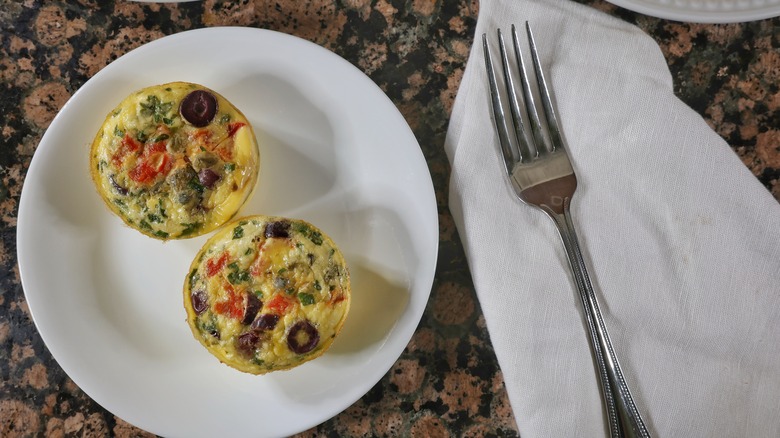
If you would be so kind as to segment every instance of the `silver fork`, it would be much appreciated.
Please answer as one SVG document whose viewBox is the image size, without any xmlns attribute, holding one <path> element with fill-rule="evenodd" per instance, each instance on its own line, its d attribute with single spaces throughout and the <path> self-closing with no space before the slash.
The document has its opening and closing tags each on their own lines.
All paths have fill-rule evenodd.
<svg viewBox="0 0 780 438">
<path fill-rule="evenodd" d="M 517 93 L 502 33 L 497 31 L 506 95 L 500 93 L 486 34 L 483 34 L 483 48 L 491 95 L 493 113 L 507 176 L 518 197 L 526 204 L 540 209 L 554 221 L 564 245 L 566 253 L 583 305 L 592 350 L 594 355 L 606 408 L 609 429 L 611 437 L 651 437 L 634 402 L 614 351 L 584 262 L 569 210 L 570 201 L 576 190 L 577 182 L 561 133 L 557 115 L 551 101 L 549 89 L 542 71 L 530 26 L 526 21 L 526 30 L 544 119 L 540 117 L 529 77 L 526 71 L 515 26 L 511 28 L 517 72 L 522 82 L 521 95 Z M 504 111 L 504 100 L 510 106 L 510 116 Z M 525 112 L 521 109 L 520 101 L 524 102 Z"/>
</svg>

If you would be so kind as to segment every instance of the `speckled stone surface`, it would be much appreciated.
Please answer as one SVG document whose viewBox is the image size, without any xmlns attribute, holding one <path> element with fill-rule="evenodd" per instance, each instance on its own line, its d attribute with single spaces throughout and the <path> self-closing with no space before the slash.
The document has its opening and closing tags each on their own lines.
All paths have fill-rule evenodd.
<svg viewBox="0 0 780 438">
<path fill-rule="evenodd" d="M 223 25 L 239 25 L 272 29 L 300 36 L 338 53 L 370 76 L 400 109 L 416 135 L 429 166 L 437 194 L 440 225 L 440 255 L 430 302 L 413 339 L 390 371 L 363 398 L 332 419 L 300 436 L 367 436 L 460 437 L 517 436 L 517 430 L 456 231 L 448 209 L 448 163 L 443 148 L 448 119 L 472 42 L 478 8 L 478 0 L 348 0 L 206 1 L 176 4 L 135 3 L 120 1 L 74 0 L 68 1 L 0 1 L 0 265 L 0 437 L 33 436 L 151 436 L 111 414 L 85 395 L 55 362 L 35 329 L 22 291 L 16 257 L 16 215 L 25 174 L 42 134 L 67 99 L 98 71 L 119 56 L 147 42 L 187 29 Z M 724 137 L 761 183 L 780 201 L 780 19 L 725 25 L 683 24 L 635 14 L 600 0 L 580 1 L 639 26 L 659 43 L 672 71 L 676 93 Z"/>
</svg>

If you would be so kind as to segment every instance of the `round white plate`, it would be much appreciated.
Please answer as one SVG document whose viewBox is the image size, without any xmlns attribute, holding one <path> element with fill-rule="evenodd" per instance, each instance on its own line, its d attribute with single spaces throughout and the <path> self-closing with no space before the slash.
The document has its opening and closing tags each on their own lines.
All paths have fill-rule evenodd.
<svg viewBox="0 0 780 438">
<path fill-rule="evenodd" d="M 371 80 L 342 58 L 316 45 L 288 35 L 265 30 L 235 27 L 194 30 L 162 38 L 126 54 L 95 75 L 69 100 L 47 130 L 32 160 L 22 193 L 18 217 L 18 261 L 27 302 L 41 337 L 64 370 L 87 394 L 111 412 L 134 425 L 163 436 L 283 436 L 310 428 L 341 412 L 365 394 L 387 372 L 409 342 L 425 308 L 432 285 L 438 249 L 438 215 L 431 178 L 418 143 L 396 107 Z M 354 281 L 352 309 L 341 334 L 325 356 L 289 371 L 254 377 L 221 364 L 195 341 L 186 323 L 181 291 L 189 264 L 208 236 L 162 243 L 128 228 L 104 206 L 89 177 L 88 162 L 89 145 L 107 113 L 124 97 L 139 88 L 174 81 L 191 81 L 216 89 L 243 111 L 255 128 L 261 151 L 261 174 L 255 194 L 240 214 L 266 214 L 302 218 L 319 226 L 339 244 L 345 255 Z"/>
<path fill-rule="evenodd" d="M 684 22 L 711 23 L 735 23 L 752 21 L 780 16 L 780 0 L 607 0 L 616 5 L 637 12 L 655 17 Z"/>
</svg>

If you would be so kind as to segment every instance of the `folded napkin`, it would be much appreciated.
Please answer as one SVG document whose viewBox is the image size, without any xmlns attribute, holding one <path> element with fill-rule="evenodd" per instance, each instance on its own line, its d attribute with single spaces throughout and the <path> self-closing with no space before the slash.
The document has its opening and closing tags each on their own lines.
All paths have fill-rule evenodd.
<svg viewBox="0 0 780 438">
<path fill-rule="evenodd" d="M 674 96 L 672 79 L 659 47 L 638 28 L 574 2 L 553 0 L 481 1 L 475 41 L 454 106 L 445 148 L 451 163 L 450 206 L 466 252 L 475 285 L 522 437 L 597 437 L 607 435 L 604 409 L 580 301 L 560 239 L 551 220 L 540 212 L 519 202 L 505 181 L 490 110 L 481 39 L 486 31 L 495 45 L 495 29 L 532 23 L 541 59 L 551 85 L 579 183 L 571 209 L 594 287 L 626 378 L 651 433 L 660 437 L 780 437 L 780 205 L 743 165 L 726 143 L 694 112 Z"/>
</svg>

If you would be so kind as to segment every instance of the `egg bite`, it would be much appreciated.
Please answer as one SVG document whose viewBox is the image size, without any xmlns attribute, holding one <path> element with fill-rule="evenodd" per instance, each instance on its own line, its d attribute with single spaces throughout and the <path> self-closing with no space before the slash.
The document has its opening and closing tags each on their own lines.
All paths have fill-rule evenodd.
<svg viewBox="0 0 780 438">
<path fill-rule="evenodd" d="M 183 290 L 184 305 L 189 326 L 195 338 L 217 359 L 235 369 L 252 374 L 260 374 L 289 369 L 321 356 L 331 345 L 341 330 L 350 308 L 351 293 L 349 272 L 343 255 L 331 238 L 313 225 L 302 220 L 257 215 L 243 218 L 224 227 L 208 240 L 192 262 Z"/>
<path fill-rule="evenodd" d="M 202 85 L 184 82 L 174 82 L 145 88 L 128 96 L 107 115 L 92 144 L 90 154 L 91 175 L 98 192 L 110 210 L 121 218 L 129 226 L 150 237 L 162 240 L 189 238 L 210 232 L 232 219 L 251 195 L 259 174 L 260 154 L 253 128 L 243 113 L 218 93 Z"/>
</svg>

